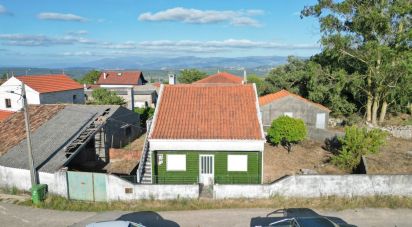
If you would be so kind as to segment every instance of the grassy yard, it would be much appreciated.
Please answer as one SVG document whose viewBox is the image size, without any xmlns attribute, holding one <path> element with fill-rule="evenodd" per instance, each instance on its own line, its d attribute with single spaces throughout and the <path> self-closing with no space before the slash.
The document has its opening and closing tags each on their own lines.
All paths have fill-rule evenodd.
<svg viewBox="0 0 412 227">
<path fill-rule="evenodd" d="M 314 198 L 288 198 L 277 196 L 267 199 L 227 199 L 223 200 L 201 199 L 181 199 L 161 201 L 155 200 L 144 200 L 125 202 L 92 202 L 70 201 L 65 198 L 56 196 L 50 196 L 41 204 L 37 206 L 38 208 L 77 211 L 94 211 L 98 212 L 103 211 L 117 210 L 132 211 L 163 211 L 213 209 L 246 208 L 295 208 L 293 207 L 334 210 L 339 210 L 359 208 L 412 208 L 412 197 L 381 196 L 367 197 L 359 197 L 345 198 L 332 196 L 328 197 Z M 29 200 L 18 204 L 33 206 Z"/>
</svg>

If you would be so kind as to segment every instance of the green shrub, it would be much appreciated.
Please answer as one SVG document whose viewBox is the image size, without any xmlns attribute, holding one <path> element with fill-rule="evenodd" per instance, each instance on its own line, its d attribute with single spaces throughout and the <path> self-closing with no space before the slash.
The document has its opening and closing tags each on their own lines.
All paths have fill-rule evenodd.
<svg viewBox="0 0 412 227">
<path fill-rule="evenodd" d="M 138 113 L 140 116 L 140 123 L 142 128 L 146 128 L 146 121 L 154 115 L 154 113 L 155 109 L 150 107 L 143 107 L 141 108 L 134 108 L 134 112 Z"/>
<path fill-rule="evenodd" d="M 290 152 L 293 144 L 299 143 L 301 141 L 305 139 L 307 134 L 307 130 L 303 120 L 299 119 L 292 118 L 287 116 L 281 116 L 273 121 L 268 131 L 268 138 L 270 142 L 276 145 L 280 144 L 286 148 Z"/>
<path fill-rule="evenodd" d="M 341 144 L 341 148 L 339 153 L 332 158 L 332 163 L 343 169 L 353 170 L 360 163 L 362 155 L 373 154 L 379 152 L 380 147 L 385 144 L 387 133 L 382 131 L 378 129 L 373 129 L 369 131 L 365 128 L 359 128 L 355 126 L 345 127 L 345 134 L 343 137 L 339 137 L 339 141 Z"/>
</svg>

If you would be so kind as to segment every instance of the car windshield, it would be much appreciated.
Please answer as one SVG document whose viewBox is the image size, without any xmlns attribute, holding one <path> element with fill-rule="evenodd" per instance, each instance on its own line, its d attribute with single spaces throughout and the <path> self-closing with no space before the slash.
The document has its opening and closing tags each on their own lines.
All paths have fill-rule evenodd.
<svg viewBox="0 0 412 227">
<path fill-rule="evenodd" d="M 305 217 L 301 218 L 296 218 L 296 220 L 299 224 L 300 227 L 334 227 L 338 226 L 336 225 L 327 219 L 323 217 Z"/>
</svg>

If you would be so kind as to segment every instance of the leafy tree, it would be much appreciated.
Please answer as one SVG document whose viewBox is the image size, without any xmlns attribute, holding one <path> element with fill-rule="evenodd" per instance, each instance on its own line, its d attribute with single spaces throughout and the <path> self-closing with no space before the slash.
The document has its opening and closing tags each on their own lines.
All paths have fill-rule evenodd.
<svg viewBox="0 0 412 227">
<path fill-rule="evenodd" d="M 124 99 L 116 95 L 116 93 L 103 88 L 96 88 L 98 89 L 94 89 L 92 93 L 93 101 L 91 102 L 92 104 L 103 105 L 123 105 L 126 103 Z"/>
<path fill-rule="evenodd" d="M 293 144 L 299 143 L 301 141 L 305 139 L 307 134 L 307 130 L 305 125 L 302 119 L 298 119 L 285 116 L 281 116 L 273 121 L 270 128 L 268 130 L 268 137 L 270 142 L 276 145 L 280 144 L 286 148 L 290 152 Z"/>
<path fill-rule="evenodd" d="M 247 83 L 255 83 L 256 85 L 257 92 L 259 96 L 262 96 L 270 93 L 273 92 L 273 86 L 269 83 L 265 82 L 262 78 L 255 75 L 251 75 L 247 77 Z"/>
<path fill-rule="evenodd" d="M 178 80 L 180 83 L 189 84 L 204 78 L 208 75 L 207 74 L 196 69 L 185 69 L 180 72 L 178 79 Z"/>
<path fill-rule="evenodd" d="M 352 170 L 358 166 L 360 162 L 363 155 L 369 154 L 373 154 L 379 152 L 380 147 L 385 144 L 387 133 L 377 129 L 373 129 L 369 131 L 365 128 L 359 128 L 355 126 L 345 127 L 345 136 L 338 138 L 341 145 L 340 152 L 336 155 L 332 157 L 332 163 L 344 169 Z"/>
<path fill-rule="evenodd" d="M 140 123 L 142 128 L 146 128 L 146 124 L 147 120 L 153 117 L 155 109 L 150 107 L 144 107 L 142 108 L 134 108 L 134 112 L 138 113 L 140 116 Z"/>
<path fill-rule="evenodd" d="M 99 79 L 101 72 L 96 70 L 93 70 L 91 71 L 86 74 L 80 79 L 79 78 L 79 83 L 84 84 L 94 84 Z"/>
<path fill-rule="evenodd" d="M 380 121 L 383 121 L 389 104 L 390 104 L 389 98 L 394 92 L 392 88 L 396 86 L 407 72 L 405 66 L 405 62 L 410 54 L 412 31 L 411 32 L 412 21 L 411 19 L 412 5 L 409 0 L 381 0 L 377 1 L 373 0 L 369 1 L 347 0 L 336 2 L 329 0 L 318 0 L 318 4 L 311 6 L 306 6 L 301 13 L 302 16 L 313 16 L 319 19 L 322 36 L 321 42 L 325 50 L 333 54 L 338 58 L 350 58 L 367 70 L 359 72 L 350 76 L 362 83 L 354 83 L 361 94 L 366 97 L 366 110 L 367 120 L 377 125 L 378 119 L 378 112 L 380 112 Z"/>
</svg>

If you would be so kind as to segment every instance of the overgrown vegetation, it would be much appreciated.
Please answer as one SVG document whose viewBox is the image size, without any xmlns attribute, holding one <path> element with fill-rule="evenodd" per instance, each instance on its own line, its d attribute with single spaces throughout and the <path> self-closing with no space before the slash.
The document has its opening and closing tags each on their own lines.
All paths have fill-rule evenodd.
<svg viewBox="0 0 412 227">
<path fill-rule="evenodd" d="M 317 209 L 328 209 L 339 210 L 359 208 L 412 208 L 412 197 L 385 196 L 359 197 L 352 197 L 348 198 L 332 196 L 316 198 L 289 198 L 278 196 L 274 196 L 268 199 L 227 199 L 221 200 L 199 199 L 181 199 L 161 201 L 155 200 L 141 200 L 126 202 L 119 201 L 107 203 L 105 202 L 92 202 L 72 201 L 62 197 L 54 196 L 48 196 L 44 202 L 36 207 L 68 211 L 93 211 L 97 212 L 102 211 L 118 210 L 133 211 L 147 211 L 190 210 L 213 209 L 246 208 L 286 208 L 301 207 Z M 33 206 L 29 200 L 22 204 Z"/>
<path fill-rule="evenodd" d="M 181 83 L 186 84 L 190 84 L 201 79 L 205 78 L 207 75 L 207 73 L 199 71 L 200 70 L 194 69 L 185 69 L 181 71 L 179 76 L 178 77 L 178 81 Z"/>
<path fill-rule="evenodd" d="M 155 109 L 150 107 L 144 107 L 140 108 L 134 108 L 134 112 L 138 113 L 140 116 L 140 125 L 142 128 L 146 128 L 146 124 L 147 120 L 153 116 L 154 114 Z"/>
<path fill-rule="evenodd" d="M 86 74 L 80 79 L 78 81 L 79 83 L 84 84 L 93 84 L 98 81 L 98 80 L 100 76 L 101 72 L 96 70 L 92 70 Z"/>
<path fill-rule="evenodd" d="M 307 134 L 307 130 L 304 121 L 301 119 L 292 118 L 287 116 L 281 116 L 273 121 L 270 128 L 268 130 L 268 137 L 270 142 L 276 145 L 280 144 L 286 148 L 290 152 L 292 148 L 292 145 L 300 142 L 305 139 Z"/>
<path fill-rule="evenodd" d="M 380 147 L 385 144 L 387 133 L 377 129 L 373 129 L 368 131 L 366 128 L 360 128 L 356 126 L 345 127 L 345 135 L 339 138 L 339 140 L 341 147 L 338 152 L 338 154 L 332 157 L 332 163 L 343 169 L 352 170 L 358 166 L 361 161 L 361 156 L 368 154 L 373 154 L 379 152 Z"/>
<path fill-rule="evenodd" d="M 102 88 L 97 88 L 93 90 L 92 95 L 93 99 L 90 103 L 90 104 L 105 105 L 123 105 L 126 103 L 124 99 L 121 97 L 117 96 L 115 92 Z"/>
</svg>

